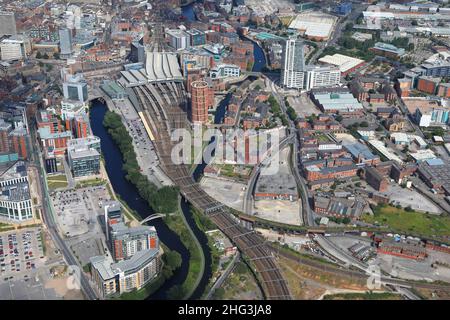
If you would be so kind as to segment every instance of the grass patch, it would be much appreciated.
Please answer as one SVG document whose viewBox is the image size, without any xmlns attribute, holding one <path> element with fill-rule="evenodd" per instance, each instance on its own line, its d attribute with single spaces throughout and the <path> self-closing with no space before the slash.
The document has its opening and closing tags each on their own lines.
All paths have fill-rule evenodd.
<svg viewBox="0 0 450 320">
<path fill-rule="evenodd" d="M 242 262 L 238 262 L 234 270 L 230 275 L 224 282 L 222 286 L 217 289 L 212 296 L 213 299 L 221 299 L 225 300 L 238 299 L 247 299 L 251 298 L 256 299 L 262 299 L 261 293 L 251 271 L 246 264 Z"/>
<path fill-rule="evenodd" d="M 297 251 L 287 245 L 288 244 L 281 245 L 275 242 L 270 244 L 274 247 L 277 247 L 279 250 L 295 256 L 299 258 L 300 259 L 304 259 L 313 261 L 329 265 L 330 266 L 337 267 L 337 265 L 321 257 L 308 254 Z"/>
<path fill-rule="evenodd" d="M 51 189 L 65 188 L 69 185 L 68 184 L 67 182 L 53 181 L 55 182 L 48 182 L 48 188 Z"/>
<path fill-rule="evenodd" d="M 214 276 L 218 270 L 221 253 L 218 249 L 214 244 L 214 240 L 212 236 L 206 234 L 208 241 L 208 246 L 210 250 L 211 258 L 211 276 L 203 294 L 207 294 L 210 290 L 214 283 L 211 281 Z M 199 212 L 198 210 L 191 206 L 190 209 L 197 227 L 203 232 L 216 229 L 215 224 L 207 217 Z M 223 268 L 225 271 L 226 267 Z M 230 258 L 229 262 L 232 260 Z"/>
<path fill-rule="evenodd" d="M 373 209 L 375 215 L 366 215 L 362 217 L 365 222 L 387 226 L 394 231 L 402 233 L 422 235 L 425 236 L 447 236 L 450 232 L 450 217 L 437 216 L 429 214 L 416 212 L 385 205 L 383 206 L 378 206 Z"/>
<path fill-rule="evenodd" d="M 14 230 L 14 226 L 13 226 L 9 224 L 4 223 L 0 223 L 0 231 L 7 231 Z"/>
<path fill-rule="evenodd" d="M 279 18 L 281 22 L 283 25 L 284 26 L 288 27 L 293 20 L 294 18 L 294 16 L 284 16 Z"/>
<path fill-rule="evenodd" d="M 66 175 L 62 174 L 63 175 L 58 175 L 48 176 L 47 178 L 48 188 L 51 189 L 64 188 L 68 186 L 67 178 Z"/>
<path fill-rule="evenodd" d="M 94 179 L 86 180 L 78 182 L 76 186 L 76 188 L 81 188 L 99 186 L 104 185 L 106 182 L 106 180 L 98 178 L 96 178 Z"/>
</svg>

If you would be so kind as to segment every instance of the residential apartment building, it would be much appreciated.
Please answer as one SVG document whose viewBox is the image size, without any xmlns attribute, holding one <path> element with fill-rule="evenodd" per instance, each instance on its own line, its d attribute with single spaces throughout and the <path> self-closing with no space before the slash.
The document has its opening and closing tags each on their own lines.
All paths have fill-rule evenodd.
<svg viewBox="0 0 450 320">
<path fill-rule="evenodd" d="M 170 46 L 177 50 L 182 49 L 186 49 L 190 47 L 191 46 L 190 35 L 186 32 L 182 30 L 176 29 L 171 29 L 166 31 L 166 34 L 169 41 Z"/>
<path fill-rule="evenodd" d="M 32 204 L 29 186 L 28 176 L 27 174 L 26 163 L 22 161 L 18 161 L 13 163 L 9 162 L 4 166 L 0 175 L 0 219 L 6 220 L 12 222 L 21 222 L 27 220 L 32 219 L 33 215 Z"/>
<path fill-rule="evenodd" d="M 281 82 L 285 87 L 303 90 L 309 90 L 315 88 L 328 87 L 337 86 L 340 82 L 341 73 L 339 67 L 329 66 L 321 66 L 305 65 L 304 52 L 304 44 L 302 40 L 296 39 L 288 39 L 283 48 L 283 56 L 281 76 Z"/>
<path fill-rule="evenodd" d="M 90 259 L 92 266 L 91 274 L 97 289 L 104 298 L 110 296 L 141 289 L 159 274 L 161 267 L 161 253 L 159 249 L 159 239 L 155 227 L 151 226 L 128 227 L 124 224 L 121 213 L 121 207 L 119 202 L 110 202 L 105 205 L 105 217 L 106 233 L 111 245 L 111 255 L 96 256 Z"/>
</svg>

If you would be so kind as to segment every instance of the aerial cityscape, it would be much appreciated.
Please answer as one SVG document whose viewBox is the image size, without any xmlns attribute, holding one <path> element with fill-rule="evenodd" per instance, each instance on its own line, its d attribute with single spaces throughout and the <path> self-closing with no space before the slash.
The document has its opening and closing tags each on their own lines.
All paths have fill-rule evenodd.
<svg viewBox="0 0 450 320">
<path fill-rule="evenodd" d="M 0 300 L 184 300 L 188 301 L 355 300 L 450 300 L 450 73 L 450 0 L 321 0 L 0 0 Z M 213 315 L 214 309 L 192 310 L 184 303 L 178 314 Z M 245 314 L 271 314 L 270 305 L 256 305 Z"/>
</svg>

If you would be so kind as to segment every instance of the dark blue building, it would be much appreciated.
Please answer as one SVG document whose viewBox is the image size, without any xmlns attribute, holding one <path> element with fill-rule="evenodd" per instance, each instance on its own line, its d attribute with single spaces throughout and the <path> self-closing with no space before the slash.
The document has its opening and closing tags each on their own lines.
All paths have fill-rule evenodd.
<svg viewBox="0 0 450 320">
<path fill-rule="evenodd" d="M 350 13 L 352 9 L 352 3 L 350 2 L 344 2 L 346 3 L 342 3 L 337 6 L 336 11 L 339 15 L 346 15 Z"/>
</svg>

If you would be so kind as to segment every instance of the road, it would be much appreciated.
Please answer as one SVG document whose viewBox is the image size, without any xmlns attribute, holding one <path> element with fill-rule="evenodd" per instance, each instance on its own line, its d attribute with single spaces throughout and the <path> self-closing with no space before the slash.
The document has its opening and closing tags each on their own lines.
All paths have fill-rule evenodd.
<svg viewBox="0 0 450 320">
<path fill-rule="evenodd" d="M 303 220 L 303 225 L 309 226 L 313 226 L 315 225 L 313 213 L 310 207 L 309 202 L 309 193 L 305 182 L 299 170 L 298 156 L 299 144 L 299 133 L 296 127 L 294 122 L 287 115 L 287 109 L 280 89 L 272 80 L 265 76 L 266 85 L 272 90 L 272 94 L 279 104 L 283 113 L 284 113 L 288 120 L 289 124 L 289 129 L 290 133 L 295 135 L 293 147 L 291 166 L 292 166 L 291 171 L 293 172 L 297 185 L 297 189 L 300 193 L 302 204 L 300 208 L 301 211 L 300 216 L 302 222 Z"/>
<path fill-rule="evenodd" d="M 82 266 L 80 266 L 78 262 L 72 254 L 71 250 L 67 247 L 65 243 L 58 233 L 56 222 L 52 212 L 51 205 L 49 201 L 50 197 L 48 193 L 47 185 L 45 181 L 45 171 L 43 170 L 44 166 L 41 153 L 38 147 L 37 139 L 33 139 L 34 143 L 31 143 L 33 150 L 32 154 L 37 155 L 38 159 L 35 159 L 35 166 L 40 169 L 39 180 L 40 188 L 40 192 L 45 194 L 40 194 L 40 198 L 42 199 L 42 214 L 44 222 L 56 245 L 61 251 L 66 261 L 69 266 L 77 266 L 80 270 L 80 281 L 81 289 L 87 299 L 92 300 L 97 299 L 97 295 L 89 283 L 89 282 L 82 270 Z M 35 132 L 31 129 L 33 137 Z"/>
</svg>

